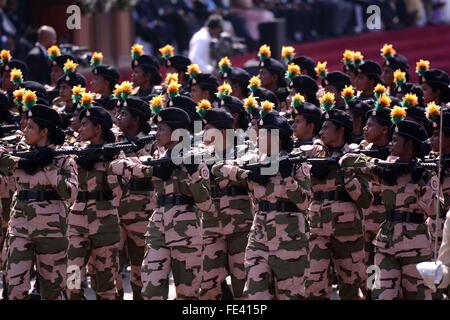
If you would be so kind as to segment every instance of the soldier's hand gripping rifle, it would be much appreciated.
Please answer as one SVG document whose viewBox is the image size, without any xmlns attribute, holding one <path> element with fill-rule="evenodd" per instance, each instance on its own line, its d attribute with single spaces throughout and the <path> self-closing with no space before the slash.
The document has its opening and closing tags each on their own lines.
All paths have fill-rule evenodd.
<svg viewBox="0 0 450 320">
<path fill-rule="evenodd" d="M 96 154 L 108 161 L 112 159 L 116 155 L 122 151 L 126 153 L 131 153 L 136 151 L 140 149 L 144 145 L 153 141 L 154 139 L 154 135 L 150 135 L 131 142 L 123 142 L 107 144 L 97 147 L 90 147 L 83 149 L 76 148 L 58 149 L 53 151 L 54 156 L 63 155 L 75 155 L 79 157 Z M 28 159 L 34 158 L 38 155 L 38 151 L 34 151 L 18 152 L 14 151 L 11 155 L 18 157 Z"/>
</svg>

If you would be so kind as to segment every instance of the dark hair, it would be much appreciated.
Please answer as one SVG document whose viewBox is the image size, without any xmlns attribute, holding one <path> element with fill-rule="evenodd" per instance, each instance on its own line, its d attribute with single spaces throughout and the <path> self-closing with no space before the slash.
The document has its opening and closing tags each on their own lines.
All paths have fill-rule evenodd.
<svg viewBox="0 0 450 320">
<path fill-rule="evenodd" d="M 0 109 L 0 119 L 1 119 L 8 124 L 13 124 L 14 120 L 14 117 L 9 110 L 6 110 L 2 109 L 1 111 Z"/>
<path fill-rule="evenodd" d="M 153 87 L 154 86 L 161 84 L 161 75 L 159 75 L 157 70 L 155 68 L 151 67 L 138 66 L 135 68 L 140 67 L 146 76 L 150 75 L 150 83 Z"/>
<path fill-rule="evenodd" d="M 218 98 L 217 98 L 215 94 L 216 90 L 217 89 L 211 88 L 213 87 L 209 84 L 197 83 L 197 84 L 202 91 L 208 91 L 210 95 L 210 99 L 213 101 L 217 101 Z"/>
<path fill-rule="evenodd" d="M 205 26 L 210 29 L 221 28 L 222 28 L 223 21 L 222 16 L 221 16 L 217 14 L 212 14 L 214 15 L 209 16 L 205 23 Z"/>
<path fill-rule="evenodd" d="M 282 149 L 289 153 L 294 149 L 294 142 L 292 138 L 290 136 L 289 138 L 283 139 L 281 140 L 282 144 Z"/>
<path fill-rule="evenodd" d="M 140 117 L 139 125 L 140 131 L 146 134 L 147 134 L 151 131 L 151 127 L 149 123 L 143 119 L 141 118 Z"/>
<path fill-rule="evenodd" d="M 317 135 L 319 134 L 321 127 L 321 122 L 320 118 L 315 118 L 307 114 L 303 114 L 299 113 L 301 114 L 295 114 L 294 116 L 294 120 L 296 116 L 303 116 L 307 123 L 308 124 L 312 123 L 314 126 L 314 134 Z"/>
<path fill-rule="evenodd" d="M 248 114 L 239 113 L 238 115 L 239 119 L 238 124 L 239 128 L 240 128 L 245 131 L 248 129 L 249 125 L 249 119 Z"/>
<path fill-rule="evenodd" d="M 352 130 L 343 127 L 336 124 L 336 128 L 344 128 L 344 139 L 345 143 L 351 143 L 353 140 L 353 134 Z"/>
<path fill-rule="evenodd" d="M 64 143 L 65 139 L 65 132 L 61 129 L 58 127 L 50 127 L 48 123 L 43 120 L 42 120 L 34 118 L 32 120 L 37 124 L 40 129 L 48 128 L 48 138 L 51 143 L 55 145 L 61 145 Z"/>
<path fill-rule="evenodd" d="M 94 125 L 100 125 L 100 126 L 102 130 L 103 140 L 104 138 L 105 143 L 114 143 L 116 140 L 116 138 L 113 132 L 109 129 L 102 126 L 102 123 L 95 118 L 88 117 L 90 118 L 88 118 L 92 123 Z"/>
</svg>

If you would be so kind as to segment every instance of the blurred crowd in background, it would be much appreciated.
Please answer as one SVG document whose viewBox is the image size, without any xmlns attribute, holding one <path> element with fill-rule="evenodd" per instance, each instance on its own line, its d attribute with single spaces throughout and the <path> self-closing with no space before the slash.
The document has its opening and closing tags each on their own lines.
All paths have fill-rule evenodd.
<svg viewBox="0 0 450 320">
<path fill-rule="evenodd" d="M 444 0 L 266 0 L 140 0 L 135 9 L 133 15 L 137 36 L 148 43 L 153 48 L 159 48 L 167 43 L 175 43 L 178 52 L 184 53 L 188 52 L 190 38 L 204 23 L 211 14 L 220 14 L 225 20 L 224 30 L 236 39 L 243 43 L 249 51 L 255 50 L 259 44 L 260 36 L 258 26 L 262 23 L 269 22 L 279 18 L 284 18 L 286 22 L 286 41 L 291 42 L 304 42 L 367 32 L 366 20 L 369 15 L 365 12 L 369 5 L 377 5 L 380 9 L 383 29 L 393 30 L 410 27 L 450 22 L 450 0 Z"/>
</svg>

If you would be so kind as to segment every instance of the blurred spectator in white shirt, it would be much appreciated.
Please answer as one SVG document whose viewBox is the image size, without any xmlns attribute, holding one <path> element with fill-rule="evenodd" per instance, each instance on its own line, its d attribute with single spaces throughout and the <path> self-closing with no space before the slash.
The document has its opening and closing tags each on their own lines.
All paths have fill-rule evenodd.
<svg viewBox="0 0 450 320">
<path fill-rule="evenodd" d="M 189 59 L 194 63 L 199 65 L 200 69 L 203 73 L 212 73 L 214 70 L 214 61 L 211 60 L 210 47 L 212 38 L 219 38 L 223 28 L 223 18 L 219 15 L 211 15 L 207 20 L 202 28 L 192 36 L 189 45 Z"/>
</svg>

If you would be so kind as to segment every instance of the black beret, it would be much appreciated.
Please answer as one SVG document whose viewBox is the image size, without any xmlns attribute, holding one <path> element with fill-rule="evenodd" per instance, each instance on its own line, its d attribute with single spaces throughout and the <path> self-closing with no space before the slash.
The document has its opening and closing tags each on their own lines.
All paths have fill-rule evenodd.
<svg viewBox="0 0 450 320">
<path fill-rule="evenodd" d="M 222 101 L 221 107 L 222 107 L 229 111 L 230 112 L 235 112 L 241 114 L 247 114 L 243 105 L 243 101 L 233 96 L 226 96 Z"/>
<path fill-rule="evenodd" d="M 128 111 L 134 115 L 139 116 L 142 120 L 146 121 L 150 120 L 151 115 L 151 110 L 148 104 L 143 100 L 137 97 L 131 96 L 121 104 L 122 108 L 126 108 Z"/>
<path fill-rule="evenodd" d="M 191 98 L 187 96 L 183 96 L 181 95 L 179 96 L 174 98 L 170 101 L 167 102 L 167 107 L 173 107 L 181 109 L 188 113 L 190 120 L 192 124 L 197 120 L 200 120 L 200 117 L 196 111 L 196 102 Z"/>
<path fill-rule="evenodd" d="M 34 91 L 36 92 L 36 96 L 39 98 L 44 98 L 42 99 L 48 100 L 48 95 L 46 90 L 44 86 L 41 84 L 37 82 L 33 81 L 24 81 L 21 86 L 23 88 L 27 90 Z"/>
<path fill-rule="evenodd" d="M 205 73 L 199 73 L 192 81 L 192 85 L 200 85 L 208 90 L 212 91 L 216 90 L 219 84 L 218 80 L 214 75 Z"/>
<path fill-rule="evenodd" d="M 107 97 L 103 97 L 97 100 L 96 103 L 102 107 L 107 110 L 112 110 L 120 106 L 120 100 L 117 98 L 113 96 L 105 96 Z"/>
<path fill-rule="evenodd" d="M 364 101 L 357 99 L 352 100 L 354 101 L 347 102 L 346 106 L 346 110 L 350 110 L 354 115 L 365 118 L 364 117 L 368 114 L 366 113 L 372 108 L 369 104 Z"/>
<path fill-rule="evenodd" d="M 423 123 L 427 126 L 429 125 L 429 121 L 427 117 L 426 116 L 426 111 L 424 107 L 418 105 L 416 106 L 412 106 L 408 108 L 407 109 L 407 117 L 411 117 L 414 121 Z"/>
<path fill-rule="evenodd" d="M 317 84 L 314 79 L 309 76 L 304 75 L 295 77 L 291 83 L 291 88 L 293 88 L 297 91 L 302 94 L 304 94 L 304 92 L 312 92 L 316 93 L 317 92 L 319 88 Z"/>
<path fill-rule="evenodd" d="M 277 129 L 279 130 L 280 138 L 282 139 L 286 139 L 291 137 L 293 133 L 293 130 L 287 119 L 283 116 L 280 116 L 278 112 L 276 111 L 272 111 L 261 119 L 260 121 L 260 125 L 262 128 L 269 129 Z"/>
<path fill-rule="evenodd" d="M 102 77 L 106 80 L 113 83 L 113 84 L 117 84 L 119 82 L 120 76 L 120 75 L 116 68 L 113 67 L 108 65 L 100 65 L 100 66 L 93 68 L 92 71 L 93 74 L 98 75 Z"/>
<path fill-rule="evenodd" d="M 187 72 L 187 67 L 191 64 L 191 60 L 188 58 L 184 56 L 180 55 L 175 55 L 170 58 L 166 60 L 166 67 L 172 67 L 179 71 L 184 72 L 184 73 Z"/>
<path fill-rule="evenodd" d="M 408 72 L 409 70 L 409 65 L 408 60 L 404 56 L 400 54 L 396 54 L 396 55 L 384 61 L 384 65 L 387 66 L 388 66 L 394 71 L 398 69 L 399 69 L 404 72 Z"/>
<path fill-rule="evenodd" d="M 270 90 L 264 88 L 260 88 L 253 93 L 254 97 L 257 98 L 258 102 L 261 102 L 266 100 L 271 102 L 275 105 L 275 109 L 278 109 L 280 104 L 279 100 L 276 94 Z"/>
<path fill-rule="evenodd" d="M 314 79 L 317 79 L 317 75 L 315 71 L 316 64 L 312 58 L 305 56 L 301 56 L 292 60 L 291 63 L 293 63 L 299 66 L 302 72 L 302 74 L 304 70 L 307 74 L 307 75 Z"/>
<path fill-rule="evenodd" d="M 336 71 L 328 73 L 326 79 L 322 79 L 322 86 L 324 87 L 328 85 L 335 87 L 339 92 L 343 90 L 345 86 L 347 86 L 351 85 L 351 81 L 350 77 L 346 74 L 342 72 L 338 71 Z"/>
<path fill-rule="evenodd" d="M 419 81 L 420 79 L 421 84 L 425 82 L 429 85 L 434 88 L 447 88 L 450 84 L 450 78 L 448 74 L 445 71 L 437 69 L 431 69 L 427 71 L 426 71 L 423 77 L 420 77 Z"/>
<path fill-rule="evenodd" d="M 227 78 L 225 78 L 231 82 L 236 82 L 245 87 L 246 87 L 248 83 L 250 80 L 250 74 L 245 70 L 241 68 L 235 67 L 231 67 L 231 72 L 229 72 Z"/>
<path fill-rule="evenodd" d="M 305 117 L 307 120 L 316 122 L 320 122 L 322 113 L 321 109 L 313 104 L 306 101 L 303 105 L 297 108 L 291 108 L 293 109 L 292 113 L 294 117 L 297 115 L 301 115 Z"/>
<path fill-rule="evenodd" d="M 153 83 L 161 83 L 162 79 L 162 76 L 159 69 L 160 69 L 159 61 L 156 57 L 148 55 L 141 55 L 138 59 L 134 60 L 132 60 L 132 68 L 141 67 L 144 71 L 145 72 L 150 72 L 152 75 L 153 79 Z"/>
<path fill-rule="evenodd" d="M 181 129 L 185 129 L 189 130 L 191 126 L 191 122 L 189 116 L 187 112 L 181 109 L 173 107 L 169 107 L 162 110 L 158 115 L 153 118 L 155 123 L 163 122 L 170 126 L 172 130 Z"/>
<path fill-rule="evenodd" d="M 9 72 L 13 69 L 20 69 L 25 80 L 27 78 L 29 70 L 27 63 L 21 60 L 13 59 L 10 60 L 10 61 L 3 66 L 2 67 L 2 72 Z"/>
<path fill-rule="evenodd" d="M 351 131 L 353 130 L 353 125 L 354 127 L 353 121 L 350 116 L 345 111 L 338 109 L 333 109 L 331 110 L 323 113 L 321 117 L 321 121 L 322 123 L 328 120 L 334 123 L 340 127 L 342 127 Z"/>
<path fill-rule="evenodd" d="M 86 85 L 86 81 L 85 77 L 81 74 L 80 74 L 76 72 L 65 75 L 64 75 L 57 80 L 57 86 L 59 87 L 63 84 L 67 84 L 68 86 L 73 87 L 79 85 L 83 87 L 87 86 Z"/>
<path fill-rule="evenodd" d="M 377 110 L 376 108 L 372 108 L 374 109 L 368 111 L 366 115 L 367 118 L 373 118 L 383 125 L 391 127 L 390 126 L 392 125 L 390 113 L 391 113 L 391 109 L 389 108 L 381 108 Z"/>
<path fill-rule="evenodd" d="M 34 120 L 36 120 L 40 123 L 49 128 L 53 128 L 60 127 L 62 121 L 60 116 L 57 111 L 45 105 L 37 104 L 36 103 L 28 112 L 28 117 Z"/>
<path fill-rule="evenodd" d="M 230 113 L 229 113 L 223 109 L 212 109 L 208 111 L 206 115 L 203 119 L 205 124 L 209 124 L 220 130 L 225 129 L 231 129 L 232 127 L 233 122 L 233 118 Z"/>
<path fill-rule="evenodd" d="M 77 59 L 71 55 L 67 54 L 63 54 L 57 57 L 52 61 L 52 65 L 55 66 L 59 66 L 57 67 L 63 68 L 65 63 L 66 63 L 68 59 L 73 60 L 71 61 L 77 62 Z"/>
<path fill-rule="evenodd" d="M 96 106 L 95 106 L 88 109 L 85 108 L 84 107 L 79 116 L 80 120 L 81 121 L 85 116 L 91 119 L 95 119 L 101 125 L 103 129 L 107 130 L 112 128 L 113 124 L 113 120 L 109 112 L 102 107 Z"/>
<path fill-rule="evenodd" d="M 260 62 L 260 68 L 264 68 L 268 70 L 269 70 L 269 72 L 273 74 L 277 74 L 279 77 L 283 78 L 286 70 L 285 66 L 279 61 L 275 59 L 271 58 L 265 60 Z"/>
<path fill-rule="evenodd" d="M 394 132 L 397 133 L 402 136 L 413 140 L 419 142 L 425 142 L 428 138 L 428 136 L 426 130 L 419 124 L 413 121 L 408 120 L 404 120 L 397 124 Z"/>
<path fill-rule="evenodd" d="M 360 73 L 364 74 L 368 76 L 374 76 L 379 78 L 381 76 L 382 72 L 382 70 L 379 64 L 373 61 L 369 60 L 365 60 L 359 67 L 357 70 L 358 73 Z"/>
<path fill-rule="evenodd" d="M 401 94 L 405 94 L 410 93 L 415 94 L 418 98 L 418 104 L 423 106 L 424 102 L 424 96 L 423 89 L 418 85 L 411 83 L 407 82 L 396 88 L 396 93 Z"/>
</svg>

